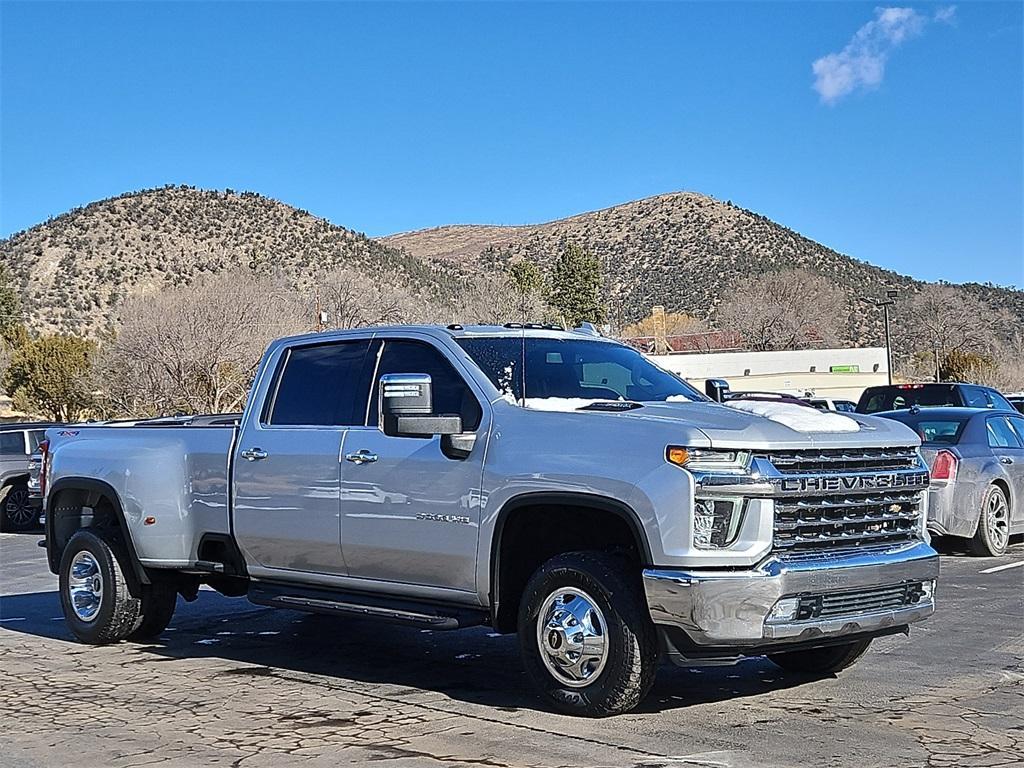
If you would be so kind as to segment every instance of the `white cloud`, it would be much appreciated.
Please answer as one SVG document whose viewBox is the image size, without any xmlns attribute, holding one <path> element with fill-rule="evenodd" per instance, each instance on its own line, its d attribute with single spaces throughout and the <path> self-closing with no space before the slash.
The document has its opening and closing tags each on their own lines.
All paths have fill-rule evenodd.
<svg viewBox="0 0 1024 768">
<path fill-rule="evenodd" d="M 886 64 L 891 53 L 904 42 L 921 34 L 931 19 L 912 8 L 886 7 L 875 9 L 875 18 L 862 26 L 840 52 L 827 54 L 813 62 L 812 69 L 815 78 L 814 87 L 823 103 L 832 104 L 858 89 L 870 89 L 878 86 L 883 80 Z M 947 6 L 936 10 L 934 20 L 951 24 L 955 18 L 956 6 Z"/>
</svg>

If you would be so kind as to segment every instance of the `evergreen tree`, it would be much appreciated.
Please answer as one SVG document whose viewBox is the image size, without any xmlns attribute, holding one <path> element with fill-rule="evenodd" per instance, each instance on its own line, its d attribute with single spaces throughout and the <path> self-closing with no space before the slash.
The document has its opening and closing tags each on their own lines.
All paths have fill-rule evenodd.
<svg viewBox="0 0 1024 768">
<path fill-rule="evenodd" d="M 601 299 L 602 275 L 599 259 L 587 250 L 574 243 L 568 243 L 558 258 L 551 272 L 548 293 L 548 302 L 562 317 L 568 327 L 577 327 L 581 322 L 604 323 L 606 316 L 605 307 Z"/>
<path fill-rule="evenodd" d="M 21 306 L 18 293 L 5 266 L 0 265 L 0 339 L 6 338 L 15 326 L 19 325 L 21 320 Z"/>
<path fill-rule="evenodd" d="M 90 383 L 93 360 L 96 348 L 93 342 L 79 337 L 56 335 L 27 340 L 14 350 L 3 380 L 3 386 L 11 394 L 16 408 L 29 413 L 41 414 L 58 421 L 66 422 L 83 418 L 94 405 Z"/>
</svg>

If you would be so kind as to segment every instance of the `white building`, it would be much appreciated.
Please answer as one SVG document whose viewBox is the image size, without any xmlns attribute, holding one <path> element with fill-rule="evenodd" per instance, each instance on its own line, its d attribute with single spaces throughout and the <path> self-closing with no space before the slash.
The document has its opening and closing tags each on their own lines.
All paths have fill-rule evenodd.
<svg viewBox="0 0 1024 768">
<path fill-rule="evenodd" d="M 703 392 L 705 379 L 725 378 L 733 391 L 773 391 L 801 395 L 811 393 L 815 395 L 856 401 L 867 386 L 888 384 L 888 369 L 885 347 L 867 348 L 826 349 L 762 352 L 735 352 L 659 355 L 648 356 L 658 365 L 680 375 Z"/>
</svg>

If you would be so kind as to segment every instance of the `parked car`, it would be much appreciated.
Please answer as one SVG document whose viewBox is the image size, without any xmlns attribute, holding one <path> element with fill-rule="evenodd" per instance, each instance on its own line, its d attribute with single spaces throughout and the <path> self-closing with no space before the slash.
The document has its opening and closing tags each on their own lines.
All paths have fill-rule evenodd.
<svg viewBox="0 0 1024 768">
<path fill-rule="evenodd" d="M 0 530 L 15 532 L 30 530 L 39 526 L 39 517 L 41 506 L 38 496 L 34 499 L 30 497 L 28 486 L 30 457 L 44 438 L 45 429 L 54 425 L 50 423 L 0 423 Z"/>
<path fill-rule="evenodd" d="M 84 643 L 100 644 L 158 636 L 172 618 L 178 593 L 194 600 L 201 584 L 266 606 L 380 619 L 438 630 L 485 624 L 500 633 L 517 633 L 526 674 L 550 706 L 578 715 L 610 715 L 634 708 L 650 688 L 662 655 L 684 667 L 761 656 L 796 674 L 834 674 L 861 658 L 874 638 L 903 631 L 932 614 L 939 558 L 926 542 L 922 506 L 929 476 L 912 430 L 891 420 L 830 414 L 783 402 L 736 403 L 764 413 L 716 404 L 630 347 L 587 333 L 545 327 L 381 326 L 275 340 L 264 356 L 240 424 L 74 425 L 48 430 L 43 470 L 47 553 L 69 629 Z"/>
<path fill-rule="evenodd" d="M 899 421 L 914 429 L 922 440 L 922 453 L 930 468 L 929 509 L 929 528 L 936 533 L 970 539 L 969 547 L 973 554 L 992 556 L 1005 553 L 1011 534 L 1024 533 L 1024 416 L 1008 412 L 995 412 L 987 408 L 916 408 L 877 415 Z"/>
<path fill-rule="evenodd" d="M 803 399 L 806 403 L 820 410 L 848 413 L 856 412 L 856 403 L 849 400 L 810 396 Z"/>
<path fill-rule="evenodd" d="M 1006 397 L 993 388 L 979 385 L 947 382 L 883 385 L 866 388 L 858 402 L 856 409 L 857 413 L 872 414 L 910 408 L 915 405 L 920 408 L 941 407 L 977 407 L 1001 410 L 1015 410 Z"/>
<path fill-rule="evenodd" d="M 1020 393 L 1014 393 L 1007 395 L 1008 401 L 1013 405 L 1015 409 L 1024 414 L 1024 394 Z"/>
</svg>

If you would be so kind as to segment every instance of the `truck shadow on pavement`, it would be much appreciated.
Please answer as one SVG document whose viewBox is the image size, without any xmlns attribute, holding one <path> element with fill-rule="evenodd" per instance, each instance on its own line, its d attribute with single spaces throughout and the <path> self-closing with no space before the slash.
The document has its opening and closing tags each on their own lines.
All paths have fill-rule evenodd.
<svg viewBox="0 0 1024 768">
<path fill-rule="evenodd" d="M 196 601 L 188 604 L 180 598 L 171 626 L 155 642 L 121 645 L 158 660 L 214 659 L 239 664 L 219 674 L 285 678 L 340 690 L 381 686 L 374 693 L 385 697 L 439 692 L 459 701 L 511 711 L 522 709 L 546 711 L 532 692 L 521 665 L 516 635 L 496 635 L 487 626 L 446 633 L 368 621 L 257 607 L 241 599 L 226 598 L 204 590 Z M 634 713 L 650 713 L 765 694 L 809 683 L 813 680 L 784 674 L 765 659 L 752 659 L 733 666 L 686 669 L 662 664 L 653 691 Z M 0 596 L 0 630 L 77 644 L 63 620 L 57 591 Z M 116 675 L 123 658 L 111 659 L 111 675 Z M 188 675 L 187 667 L 175 664 L 173 675 Z"/>
</svg>

